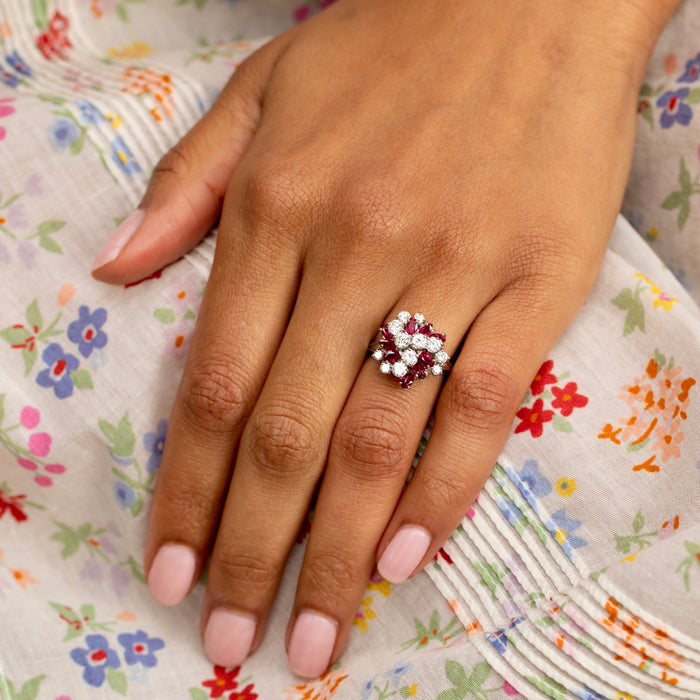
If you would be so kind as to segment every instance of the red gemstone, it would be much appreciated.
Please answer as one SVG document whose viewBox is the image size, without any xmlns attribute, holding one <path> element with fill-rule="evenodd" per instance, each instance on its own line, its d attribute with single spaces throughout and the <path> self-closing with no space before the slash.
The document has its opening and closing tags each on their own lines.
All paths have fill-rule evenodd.
<svg viewBox="0 0 700 700">
<path fill-rule="evenodd" d="M 419 362 L 427 367 L 431 367 L 435 364 L 432 355 L 428 352 L 424 351 L 419 354 Z"/>
<path fill-rule="evenodd" d="M 385 353 L 384 357 L 384 361 L 386 361 L 392 364 L 400 360 L 400 355 L 396 352 L 388 351 L 390 352 Z"/>
<path fill-rule="evenodd" d="M 400 379 L 400 383 L 403 388 L 407 388 L 411 386 L 414 382 L 414 378 L 413 373 L 409 371 L 409 372 Z"/>
<path fill-rule="evenodd" d="M 396 352 L 397 349 L 393 340 L 382 340 L 380 341 L 380 345 L 386 353 L 386 351 Z"/>
<path fill-rule="evenodd" d="M 385 340 L 389 340 L 393 337 L 389 329 L 387 324 L 383 324 L 380 329 L 383 336 Z"/>
<path fill-rule="evenodd" d="M 424 379 L 427 375 L 427 373 L 425 367 L 421 364 L 417 364 L 414 368 L 414 373 L 416 378 L 419 379 Z"/>
<path fill-rule="evenodd" d="M 411 317 L 406 326 L 406 333 L 412 335 L 416 333 L 419 329 L 418 324 L 414 317 Z"/>
<path fill-rule="evenodd" d="M 432 331 L 432 326 L 429 324 L 427 324 L 420 328 L 419 332 L 424 335 L 429 335 Z"/>
<path fill-rule="evenodd" d="M 446 339 L 446 335 L 443 333 L 432 332 L 429 337 L 433 337 L 438 338 L 444 343 Z"/>
</svg>

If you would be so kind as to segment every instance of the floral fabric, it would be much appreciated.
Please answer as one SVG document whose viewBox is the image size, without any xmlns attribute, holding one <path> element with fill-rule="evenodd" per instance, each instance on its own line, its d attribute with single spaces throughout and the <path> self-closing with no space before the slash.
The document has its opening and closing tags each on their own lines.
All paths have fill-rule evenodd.
<svg viewBox="0 0 700 700">
<path fill-rule="evenodd" d="M 637 149 L 622 213 L 619 219 L 595 289 L 532 382 L 494 471 L 464 521 L 425 572 L 398 587 L 372 576 L 343 659 L 316 681 L 304 682 L 288 673 L 282 640 L 305 544 L 294 549 L 263 646 L 239 668 L 212 667 L 201 650 L 198 625 L 203 586 L 175 609 L 160 608 L 148 597 L 141 564 L 148 506 L 160 465 L 169 412 L 213 257 L 213 235 L 181 261 L 139 283 L 118 289 L 94 283 L 87 271 L 103 240 L 137 204 L 158 159 L 204 112 L 237 64 L 271 35 L 323 8 L 317 0 L 4 0 L 0 4 L 0 281 L 0 694 L 3 700 L 73 700 L 116 697 L 251 700 L 534 698 L 615 700 L 700 697 L 700 316 L 700 160 L 700 8 L 683 4 L 660 39 L 639 98 Z"/>
</svg>

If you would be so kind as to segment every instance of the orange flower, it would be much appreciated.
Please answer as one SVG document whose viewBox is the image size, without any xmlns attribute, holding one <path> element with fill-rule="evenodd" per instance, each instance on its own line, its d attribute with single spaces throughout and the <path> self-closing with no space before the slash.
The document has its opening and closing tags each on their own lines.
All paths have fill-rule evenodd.
<svg viewBox="0 0 700 700">
<path fill-rule="evenodd" d="M 24 590 L 26 590 L 28 585 L 32 583 L 39 583 L 39 581 L 33 578 L 28 570 L 24 569 L 8 569 L 16 581 L 20 586 Z"/>
<path fill-rule="evenodd" d="M 616 436 L 621 432 L 622 428 L 618 428 L 617 430 L 613 430 L 612 424 L 608 423 L 603 428 L 601 433 L 596 436 L 600 439 L 610 439 L 614 444 L 621 445 L 620 441 Z"/>
<path fill-rule="evenodd" d="M 633 467 L 633 471 L 640 471 L 642 470 L 650 472 L 656 472 L 660 471 L 660 467 L 653 463 L 657 456 L 658 455 L 654 454 L 644 462 L 636 465 Z"/>
<path fill-rule="evenodd" d="M 328 670 L 315 681 L 311 681 L 300 685 L 296 684 L 288 688 L 283 691 L 287 693 L 286 700 L 329 700 L 332 698 L 339 686 L 348 676 L 340 671 L 334 671 Z"/>
<path fill-rule="evenodd" d="M 655 451 L 661 450 L 662 454 L 661 458 L 664 463 L 673 458 L 680 458 L 681 454 L 678 446 L 684 439 L 684 432 L 675 432 L 681 424 L 679 419 L 672 423 L 669 428 L 663 425 L 657 426 L 656 433 L 657 441 L 652 445 L 651 449 Z"/>
</svg>

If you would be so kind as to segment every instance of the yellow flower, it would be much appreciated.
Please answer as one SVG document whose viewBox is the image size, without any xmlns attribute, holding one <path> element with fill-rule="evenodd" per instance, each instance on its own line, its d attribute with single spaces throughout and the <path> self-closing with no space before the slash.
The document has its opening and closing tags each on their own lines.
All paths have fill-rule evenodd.
<svg viewBox="0 0 700 700">
<path fill-rule="evenodd" d="M 671 310 L 673 306 L 674 302 L 678 301 L 677 299 L 669 296 L 661 291 L 657 298 L 652 303 L 653 307 L 660 307 L 667 311 Z"/>
<path fill-rule="evenodd" d="M 124 45 L 121 49 L 111 48 L 109 51 L 109 56 L 116 58 L 127 58 L 140 59 L 149 55 L 152 51 L 148 44 L 137 41 L 129 45 Z"/>
<path fill-rule="evenodd" d="M 361 609 L 357 612 L 353 621 L 353 625 L 357 625 L 364 635 L 368 630 L 368 625 L 367 621 L 376 618 L 376 613 L 371 608 L 373 601 L 373 597 L 367 596 L 361 600 Z"/>
<path fill-rule="evenodd" d="M 628 561 L 629 562 L 633 562 L 639 553 L 639 551 L 620 559 L 620 562 Z"/>
<path fill-rule="evenodd" d="M 390 582 L 382 578 L 377 575 L 378 581 L 371 579 L 369 584 L 367 586 L 367 590 L 375 590 L 385 597 L 390 596 L 391 592 L 391 586 Z"/>
<path fill-rule="evenodd" d="M 654 240 L 658 237 L 658 229 L 654 226 L 652 226 L 649 232 L 649 237 Z"/>
<path fill-rule="evenodd" d="M 110 122 L 112 126 L 116 129 L 120 128 L 123 122 L 121 115 L 114 115 L 110 113 L 107 113 L 103 116 Z"/>
<path fill-rule="evenodd" d="M 412 685 L 407 687 L 406 690 L 407 694 L 411 697 L 416 695 L 417 693 L 417 682 Z"/>
<path fill-rule="evenodd" d="M 619 691 L 616 694 L 616 695 L 614 700 L 633 700 L 633 696 L 625 692 Z"/>
<path fill-rule="evenodd" d="M 569 497 L 577 490 L 576 480 L 573 478 L 561 477 L 556 483 L 556 488 L 559 495 Z"/>
</svg>

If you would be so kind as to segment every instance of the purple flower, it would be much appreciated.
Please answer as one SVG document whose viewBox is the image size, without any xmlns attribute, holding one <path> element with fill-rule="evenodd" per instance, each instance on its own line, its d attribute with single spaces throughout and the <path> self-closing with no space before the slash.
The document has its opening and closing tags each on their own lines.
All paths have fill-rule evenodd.
<svg viewBox="0 0 700 700">
<path fill-rule="evenodd" d="M 113 150 L 112 155 L 112 160 L 125 174 L 130 176 L 136 173 L 141 172 L 141 168 L 137 161 L 133 159 L 133 154 L 128 147 L 122 138 L 119 136 L 112 140 L 111 145 Z"/>
<path fill-rule="evenodd" d="M 691 83 L 696 82 L 700 73 L 700 52 L 695 57 L 687 62 L 685 72 L 678 78 L 677 82 Z"/>
<path fill-rule="evenodd" d="M 2 67 L 0 63 L 0 81 L 9 86 L 10 87 L 16 87 L 20 84 L 20 80 L 13 74 L 6 70 L 2 70 Z"/>
<path fill-rule="evenodd" d="M 84 580 L 93 580 L 99 583 L 103 581 L 103 574 L 101 566 L 94 558 L 89 558 L 80 571 L 80 577 Z"/>
<path fill-rule="evenodd" d="M 113 565 L 111 568 L 111 576 L 113 588 L 117 596 L 121 598 L 126 594 L 128 587 L 132 580 L 129 572 L 123 568 L 117 565 Z"/>
<path fill-rule="evenodd" d="M 79 361 L 73 354 L 65 353 L 58 343 L 52 343 L 42 352 L 42 359 L 49 366 L 45 369 L 40 371 L 36 378 L 36 383 L 40 386 L 53 389 L 55 396 L 62 399 L 72 396 L 74 386 L 71 374 L 79 365 Z"/>
<path fill-rule="evenodd" d="M 84 681 L 94 687 L 99 687 L 104 683 L 106 676 L 106 668 L 119 668 L 120 664 L 119 658 L 114 650 L 110 649 L 107 639 L 101 635 L 87 635 L 85 639 L 88 648 L 75 648 L 70 652 L 70 656 L 75 663 L 84 667 L 83 676 Z"/>
<path fill-rule="evenodd" d="M 657 99 L 656 106 L 663 109 L 660 119 L 660 123 L 663 128 L 668 129 L 676 122 L 684 126 L 688 125 L 692 118 L 692 110 L 683 100 L 689 95 L 689 88 L 685 87 L 675 91 L 667 91 Z"/>
<path fill-rule="evenodd" d="M 81 115 L 86 123 L 97 125 L 98 124 L 106 121 L 105 117 L 102 114 L 91 102 L 85 99 L 75 101 L 76 106 L 80 109 Z"/>
<path fill-rule="evenodd" d="M 507 498 L 499 498 L 497 504 L 499 508 L 508 521 L 512 526 L 516 526 L 522 517 L 522 514 L 513 501 Z"/>
<path fill-rule="evenodd" d="M 526 460 L 520 472 L 510 468 L 506 469 L 507 473 L 515 483 L 523 495 L 533 508 L 537 509 L 537 499 L 541 498 L 552 492 L 552 486 L 548 479 L 539 472 L 537 462 L 537 460 Z"/>
<path fill-rule="evenodd" d="M 88 306 L 82 305 L 79 310 L 79 318 L 68 326 L 67 335 L 70 341 L 78 345 L 78 350 L 83 357 L 88 358 L 94 349 L 101 349 L 107 344 L 107 336 L 101 329 L 107 319 L 107 311 L 103 308 L 99 308 L 91 313 Z"/>
<path fill-rule="evenodd" d="M 573 550 L 588 545 L 586 540 L 573 534 L 583 524 L 582 521 L 572 518 L 566 514 L 564 509 L 558 509 L 545 524 L 546 527 L 555 538 L 570 560 L 573 558 Z"/>
<path fill-rule="evenodd" d="M 6 60 L 9 65 L 17 72 L 28 77 L 32 77 L 32 73 L 28 65 L 25 63 L 16 50 L 15 49 L 12 53 L 6 56 Z"/>
<path fill-rule="evenodd" d="M 27 269 L 32 269 L 34 265 L 34 261 L 37 251 L 37 250 L 28 240 L 24 240 L 19 243 L 17 250 L 21 261 Z"/>
<path fill-rule="evenodd" d="M 151 453 L 147 463 L 147 471 L 150 473 L 154 472 L 159 468 L 163 452 L 168 423 L 167 419 L 161 419 L 158 424 L 156 431 L 147 433 L 143 436 L 143 442 L 145 449 Z"/>
<path fill-rule="evenodd" d="M 146 667 L 154 667 L 157 663 L 155 652 L 166 646 L 161 638 L 149 638 L 147 634 L 142 630 L 138 630 L 135 634 L 124 633 L 119 635 L 117 639 L 124 648 L 124 659 L 128 665 L 141 664 Z"/>
<path fill-rule="evenodd" d="M 136 494 L 129 485 L 122 481 L 116 481 L 114 485 L 113 492 L 114 496 L 121 508 L 126 509 L 130 507 L 136 500 Z"/>
<path fill-rule="evenodd" d="M 49 139 L 53 148 L 59 151 L 64 150 L 80 137 L 81 132 L 74 122 L 65 118 L 59 118 L 50 124 L 48 130 Z"/>
<path fill-rule="evenodd" d="M 405 674 L 409 672 L 413 668 L 413 664 L 409 662 L 404 661 L 402 662 L 396 662 L 392 669 L 390 669 L 383 674 L 383 677 L 392 681 L 392 687 L 396 688 L 399 686 Z"/>
</svg>

